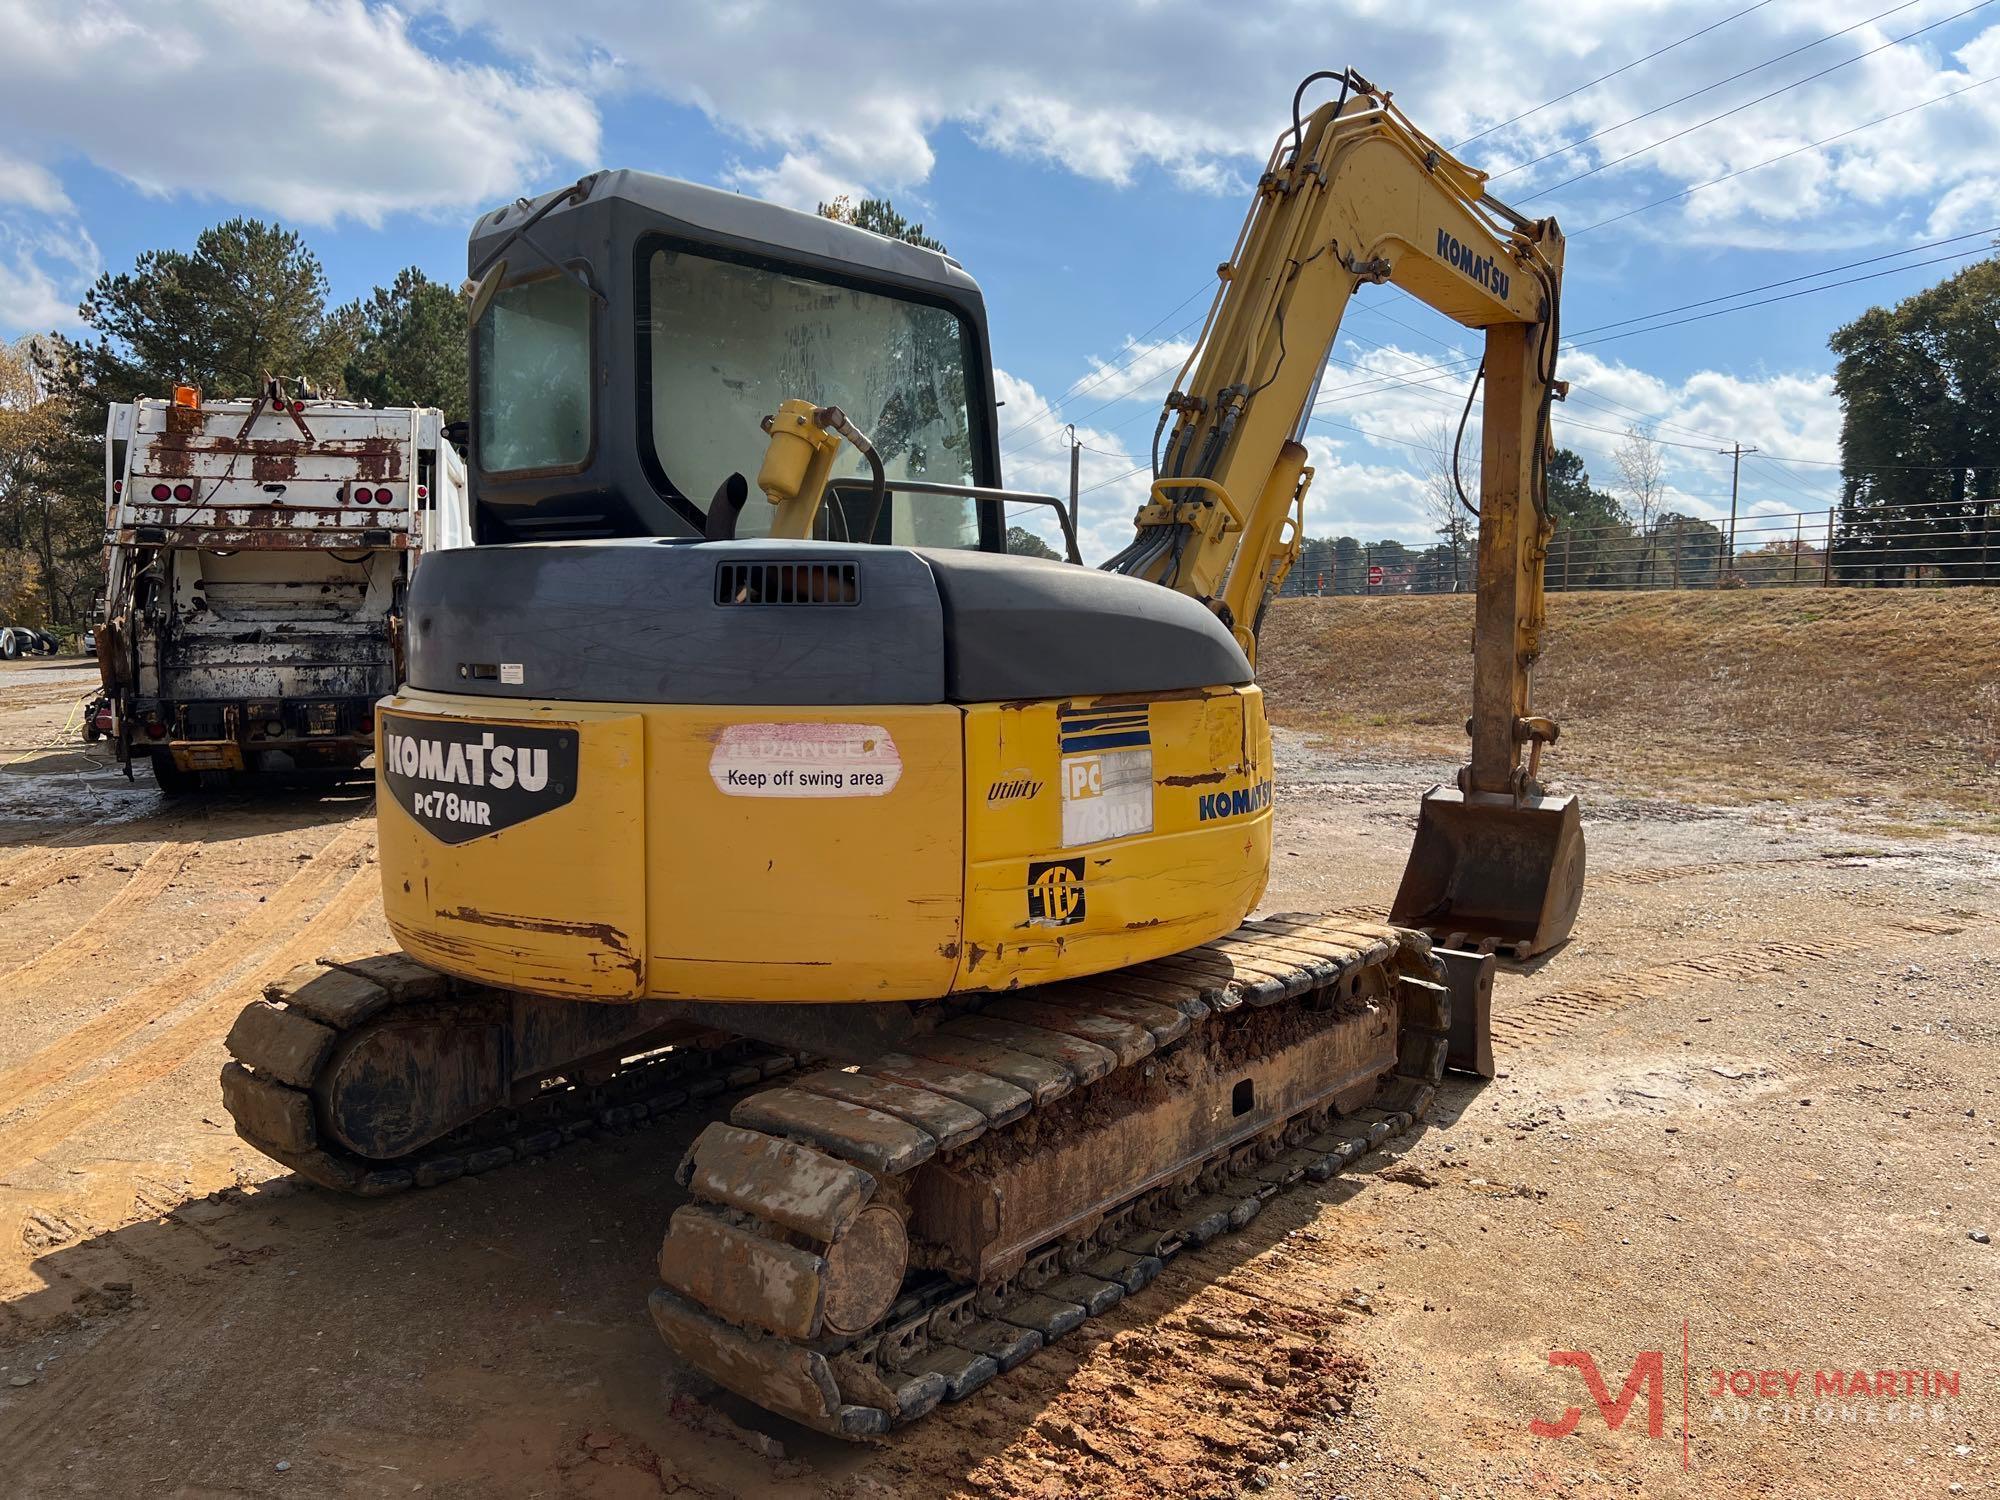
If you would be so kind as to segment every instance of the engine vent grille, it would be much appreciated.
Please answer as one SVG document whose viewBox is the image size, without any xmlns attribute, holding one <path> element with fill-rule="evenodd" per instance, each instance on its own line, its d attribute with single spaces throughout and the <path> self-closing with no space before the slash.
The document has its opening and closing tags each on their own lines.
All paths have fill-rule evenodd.
<svg viewBox="0 0 2000 1500">
<path fill-rule="evenodd" d="M 806 562 L 762 561 L 721 563 L 717 566 L 715 603 L 722 605 L 773 605 L 850 606 L 859 603 L 858 564 L 851 562 Z"/>
</svg>

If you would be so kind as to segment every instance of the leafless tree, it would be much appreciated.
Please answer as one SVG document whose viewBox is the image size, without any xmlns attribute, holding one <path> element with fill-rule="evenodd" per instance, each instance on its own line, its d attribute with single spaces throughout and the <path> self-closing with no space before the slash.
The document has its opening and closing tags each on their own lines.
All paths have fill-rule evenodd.
<svg viewBox="0 0 2000 1500">
<path fill-rule="evenodd" d="M 1466 501 L 1477 507 L 1480 481 L 1477 433 L 1469 433 L 1459 455 L 1456 475 L 1453 463 L 1455 430 L 1440 421 L 1425 431 L 1420 440 L 1422 456 L 1422 500 L 1424 513 L 1432 528 L 1449 550 L 1452 573 L 1451 592 L 1461 592 L 1471 572 L 1476 548 L 1477 513 L 1466 508 Z M 1465 501 L 1459 497 L 1462 483 Z"/>
<path fill-rule="evenodd" d="M 1656 543 L 1655 523 L 1665 496 L 1664 462 L 1661 448 L 1649 429 L 1634 423 L 1628 426 L 1613 455 L 1628 508 L 1646 545 L 1641 583 L 1651 581 Z"/>
</svg>

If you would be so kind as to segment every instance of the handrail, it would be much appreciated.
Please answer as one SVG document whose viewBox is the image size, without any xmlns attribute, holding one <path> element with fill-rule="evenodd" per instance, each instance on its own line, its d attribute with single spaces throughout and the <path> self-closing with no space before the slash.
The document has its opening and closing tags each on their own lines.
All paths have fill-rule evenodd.
<svg viewBox="0 0 2000 1500">
<path fill-rule="evenodd" d="M 1046 505 L 1054 509 L 1066 543 L 1068 563 L 1082 565 L 1076 532 L 1065 503 L 1053 496 L 988 487 L 913 480 L 887 480 L 883 488 L 890 494 L 901 492 L 916 495 L 972 498 L 975 502 Z M 865 486 L 872 492 L 874 481 L 849 478 L 828 481 L 829 490 L 852 489 Z"/>
</svg>

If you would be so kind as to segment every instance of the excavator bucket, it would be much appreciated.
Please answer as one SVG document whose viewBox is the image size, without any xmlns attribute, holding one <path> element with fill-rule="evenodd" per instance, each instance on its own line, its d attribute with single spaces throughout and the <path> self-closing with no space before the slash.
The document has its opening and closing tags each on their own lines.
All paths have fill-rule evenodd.
<svg viewBox="0 0 2000 1500">
<path fill-rule="evenodd" d="M 1414 844 L 1389 917 L 1394 924 L 1426 930 L 1453 946 L 1490 947 L 1524 959 L 1555 946 L 1568 938 L 1581 900 L 1585 869 L 1585 847 L 1576 797 L 1536 797 L 1519 802 L 1436 786 L 1423 796 Z"/>
</svg>

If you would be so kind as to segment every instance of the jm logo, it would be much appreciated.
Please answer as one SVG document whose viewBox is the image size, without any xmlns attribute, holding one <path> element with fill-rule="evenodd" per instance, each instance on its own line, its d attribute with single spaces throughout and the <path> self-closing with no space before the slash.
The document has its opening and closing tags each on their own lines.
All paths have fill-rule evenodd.
<svg viewBox="0 0 2000 1500">
<path fill-rule="evenodd" d="M 1626 1420 L 1641 1389 L 1647 1392 L 1647 1436 L 1658 1439 L 1664 1435 L 1665 1399 L 1664 1353 L 1657 1350 L 1640 1352 L 1616 1398 L 1612 1396 L 1592 1355 L 1585 1351 L 1551 1350 L 1547 1357 L 1551 1367 L 1577 1369 L 1608 1430 L 1618 1431 Z M 1575 1431 L 1582 1417 L 1582 1409 L 1571 1405 L 1556 1421 L 1532 1420 L 1529 1431 L 1540 1438 L 1563 1438 Z"/>
</svg>

